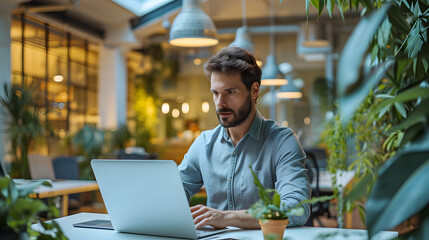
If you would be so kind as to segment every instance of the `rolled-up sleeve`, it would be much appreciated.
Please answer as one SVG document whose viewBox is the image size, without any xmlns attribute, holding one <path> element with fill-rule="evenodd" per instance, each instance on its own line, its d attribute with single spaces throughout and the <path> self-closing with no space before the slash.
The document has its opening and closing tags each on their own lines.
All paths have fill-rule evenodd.
<svg viewBox="0 0 429 240">
<path fill-rule="evenodd" d="M 198 160 L 199 154 L 199 150 L 203 145 L 202 138 L 200 135 L 194 142 L 189 149 L 180 165 L 178 167 L 185 192 L 189 201 L 191 197 L 199 191 L 203 184 L 203 181 L 199 164 Z"/>
<path fill-rule="evenodd" d="M 292 131 L 283 131 L 276 152 L 277 156 L 276 171 L 277 180 L 275 186 L 281 197 L 282 201 L 287 209 L 297 206 L 301 201 L 309 199 L 310 197 L 311 190 L 307 174 L 307 171 L 304 166 L 305 160 L 305 154 L 300 144 L 295 135 Z M 290 226 L 300 226 L 305 224 L 310 214 L 310 208 L 308 204 L 304 204 L 304 214 L 300 216 L 293 216 L 289 217 L 290 222 Z"/>
</svg>

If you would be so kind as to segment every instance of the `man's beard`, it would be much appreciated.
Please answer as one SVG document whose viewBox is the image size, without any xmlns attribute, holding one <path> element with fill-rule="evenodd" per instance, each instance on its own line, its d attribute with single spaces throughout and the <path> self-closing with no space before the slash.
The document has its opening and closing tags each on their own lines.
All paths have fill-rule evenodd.
<svg viewBox="0 0 429 240">
<path fill-rule="evenodd" d="M 219 122 L 223 127 L 228 128 L 237 126 L 244 122 L 248 117 L 252 109 L 252 100 L 251 95 L 249 92 L 249 96 L 245 102 L 240 108 L 238 111 L 238 114 L 233 110 L 229 108 L 221 108 L 216 111 Z M 229 122 L 223 122 L 228 118 L 224 118 L 224 121 L 220 120 L 223 118 L 218 114 L 221 112 L 231 112 L 233 116 L 233 119 Z"/>
</svg>

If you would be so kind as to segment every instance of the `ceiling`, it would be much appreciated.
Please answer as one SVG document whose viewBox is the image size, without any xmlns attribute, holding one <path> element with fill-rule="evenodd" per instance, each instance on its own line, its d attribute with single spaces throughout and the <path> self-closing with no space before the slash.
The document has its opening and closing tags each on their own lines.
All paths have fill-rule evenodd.
<svg viewBox="0 0 429 240">
<path fill-rule="evenodd" d="M 134 34 L 139 42 L 143 45 L 149 44 L 153 41 L 165 41 L 168 37 L 168 27 L 172 22 L 180 10 L 182 0 L 34 0 L 28 1 L 20 6 L 27 11 L 39 13 L 46 15 L 73 26 L 98 35 L 103 38 L 107 30 L 113 26 L 123 24 L 130 21 L 133 26 Z M 203 10 L 211 17 L 220 33 L 222 33 L 222 29 L 234 29 L 242 25 L 242 0 L 203 0 Z M 274 11 L 276 25 L 287 25 L 305 23 L 307 19 L 304 0 L 288 0 L 286 1 L 274 0 L 273 13 Z M 246 0 L 246 16 L 248 26 L 269 26 L 270 6 L 271 1 L 265 0 L 252 1 Z M 317 12 L 314 7 L 310 6 L 308 17 L 309 21 L 315 21 L 317 18 Z M 321 24 L 328 18 L 325 12 L 318 20 Z M 342 22 L 338 10 L 333 17 L 338 22 Z M 230 34 L 229 38 L 234 36 Z"/>
</svg>

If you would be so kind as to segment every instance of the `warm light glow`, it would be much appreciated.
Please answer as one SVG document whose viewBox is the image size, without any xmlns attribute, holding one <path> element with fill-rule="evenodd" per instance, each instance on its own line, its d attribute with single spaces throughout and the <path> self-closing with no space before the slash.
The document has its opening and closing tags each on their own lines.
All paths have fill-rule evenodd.
<svg viewBox="0 0 429 240">
<path fill-rule="evenodd" d="M 58 131 L 58 136 L 62 139 L 66 136 L 66 132 L 65 129 L 62 129 Z"/>
<path fill-rule="evenodd" d="M 173 39 L 169 41 L 170 44 L 174 46 L 183 47 L 207 47 L 217 45 L 219 41 L 217 39 L 209 38 L 176 38 L 178 39 Z"/>
<path fill-rule="evenodd" d="M 279 86 L 287 84 L 289 82 L 285 79 L 262 79 L 261 81 L 261 85 L 264 86 Z"/>
<path fill-rule="evenodd" d="M 167 103 L 163 103 L 162 106 L 162 112 L 163 114 L 167 114 L 169 112 L 170 108 L 169 104 Z"/>
<path fill-rule="evenodd" d="M 259 67 L 262 67 L 263 66 L 263 62 L 261 60 L 257 60 L 256 62 Z"/>
<path fill-rule="evenodd" d="M 288 121 L 282 121 L 281 124 L 282 127 L 288 127 Z"/>
<path fill-rule="evenodd" d="M 189 112 L 190 108 L 189 104 L 186 102 L 185 101 L 182 105 L 182 111 L 185 115 L 186 114 Z"/>
<path fill-rule="evenodd" d="M 329 41 L 325 40 L 307 40 L 309 41 L 305 41 L 301 44 L 305 47 L 320 48 L 329 47 L 330 44 Z"/>
<path fill-rule="evenodd" d="M 305 117 L 304 120 L 304 124 L 306 125 L 310 125 L 311 121 L 310 117 Z"/>
<path fill-rule="evenodd" d="M 201 59 L 197 58 L 195 59 L 194 60 L 194 64 L 198 66 L 199 65 L 201 64 Z"/>
<path fill-rule="evenodd" d="M 303 57 L 305 61 L 310 62 L 316 62 L 325 61 L 326 57 L 325 54 L 321 53 L 314 53 L 310 54 L 304 54 Z"/>
<path fill-rule="evenodd" d="M 302 97 L 302 93 L 300 92 L 278 92 L 277 94 L 277 98 L 282 99 L 298 99 Z"/>
<path fill-rule="evenodd" d="M 54 81 L 57 82 L 62 82 L 64 79 L 62 75 L 55 75 L 53 78 Z"/>
<path fill-rule="evenodd" d="M 180 111 L 176 108 L 172 110 L 172 114 L 173 118 L 178 118 L 180 115 Z"/>
<path fill-rule="evenodd" d="M 203 102 L 202 105 L 202 110 L 204 113 L 208 113 L 210 108 L 209 103 L 207 102 Z"/>
</svg>

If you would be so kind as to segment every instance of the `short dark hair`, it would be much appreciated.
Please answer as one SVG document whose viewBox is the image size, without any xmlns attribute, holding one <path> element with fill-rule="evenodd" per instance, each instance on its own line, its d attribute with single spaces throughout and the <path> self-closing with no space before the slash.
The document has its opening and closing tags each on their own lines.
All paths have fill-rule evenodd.
<svg viewBox="0 0 429 240">
<path fill-rule="evenodd" d="M 212 72 L 233 73 L 240 73 L 242 82 L 246 87 L 249 91 L 254 82 L 257 82 L 260 86 L 261 80 L 261 76 L 262 72 L 261 68 L 257 65 L 255 57 L 251 53 L 244 49 L 239 47 L 226 47 L 221 50 L 211 57 L 204 65 L 204 71 L 207 77 L 210 78 Z"/>
</svg>

